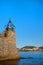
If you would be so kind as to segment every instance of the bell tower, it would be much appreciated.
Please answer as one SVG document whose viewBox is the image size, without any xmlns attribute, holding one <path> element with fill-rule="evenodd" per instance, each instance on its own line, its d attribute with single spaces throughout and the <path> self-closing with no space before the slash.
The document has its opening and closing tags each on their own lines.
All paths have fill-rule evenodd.
<svg viewBox="0 0 43 65">
<path fill-rule="evenodd" d="M 6 27 L 4 33 L 3 31 L 0 37 L 0 43 L 1 41 L 0 46 L 1 51 L 0 49 L 1 52 L 0 53 L 0 60 L 15 59 L 19 59 L 20 58 L 18 54 L 18 51 L 16 47 L 16 34 L 15 36 L 16 33 L 14 29 L 15 26 L 13 25 L 11 20 L 10 19 Z"/>
<path fill-rule="evenodd" d="M 6 29 L 7 33 L 6 31 L 7 34 L 6 41 L 8 44 L 8 48 L 9 56 L 8 57 L 13 59 L 14 58 L 19 58 L 18 51 L 16 47 L 16 38 L 15 33 L 16 35 L 14 28 L 16 26 L 13 25 L 11 20 L 10 19 L 7 25 Z"/>
<path fill-rule="evenodd" d="M 5 31 L 5 35 L 6 41 L 8 48 L 8 59 L 14 59 L 19 58 L 18 51 L 16 47 L 16 37 L 15 33 L 16 35 L 14 28 L 16 26 L 13 25 L 11 20 L 10 19 L 6 27 Z"/>
</svg>

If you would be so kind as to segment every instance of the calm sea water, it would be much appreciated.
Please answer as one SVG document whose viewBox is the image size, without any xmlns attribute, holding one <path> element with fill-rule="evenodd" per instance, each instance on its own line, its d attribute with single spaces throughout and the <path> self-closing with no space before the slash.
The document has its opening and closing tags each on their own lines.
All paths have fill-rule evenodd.
<svg viewBox="0 0 43 65">
<path fill-rule="evenodd" d="M 6 61 L 0 62 L 0 65 L 43 65 L 43 52 L 19 52 L 19 54 L 21 58 L 20 60 L 16 60 L 14 61 L 15 60 L 11 61 Z"/>
</svg>

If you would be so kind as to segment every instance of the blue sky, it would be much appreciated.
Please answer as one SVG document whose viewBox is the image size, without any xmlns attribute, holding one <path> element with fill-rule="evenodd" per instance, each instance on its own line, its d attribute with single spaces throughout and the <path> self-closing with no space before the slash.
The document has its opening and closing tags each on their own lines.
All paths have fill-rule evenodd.
<svg viewBox="0 0 43 65">
<path fill-rule="evenodd" d="M 30 46 L 30 45 L 35 46 L 39 47 L 37 46 L 43 46 L 43 0 L 34 0 L 36 1 L 32 0 L 0 0 L 0 32 L 2 32 L 5 28 L 6 23 L 7 24 L 9 19 L 11 19 L 13 24 L 17 27 L 15 28 L 16 34 L 16 43 L 17 47 Z"/>
</svg>

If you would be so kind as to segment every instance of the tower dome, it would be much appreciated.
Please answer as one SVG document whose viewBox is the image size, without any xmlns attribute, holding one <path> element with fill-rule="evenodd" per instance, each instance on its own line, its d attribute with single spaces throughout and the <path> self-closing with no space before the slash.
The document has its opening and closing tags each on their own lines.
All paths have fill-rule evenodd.
<svg viewBox="0 0 43 65">
<path fill-rule="evenodd" d="M 16 26 L 13 25 L 11 20 L 10 19 L 7 25 L 6 30 L 14 30 L 14 27 Z"/>
</svg>

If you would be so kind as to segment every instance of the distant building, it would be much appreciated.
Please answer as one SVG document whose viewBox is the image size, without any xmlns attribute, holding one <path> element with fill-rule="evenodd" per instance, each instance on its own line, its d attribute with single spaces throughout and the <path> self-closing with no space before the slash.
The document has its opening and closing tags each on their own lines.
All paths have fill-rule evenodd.
<svg viewBox="0 0 43 65">
<path fill-rule="evenodd" d="M 9 21 L 4 32 L 0 33 L 0 60 L 15 59 L 18 59 L 19 57 L 18 52 L 16 46 L 16 39 L 15 35 L 14 26 L 11 21 L 10 19 Z"/>
</svg>

